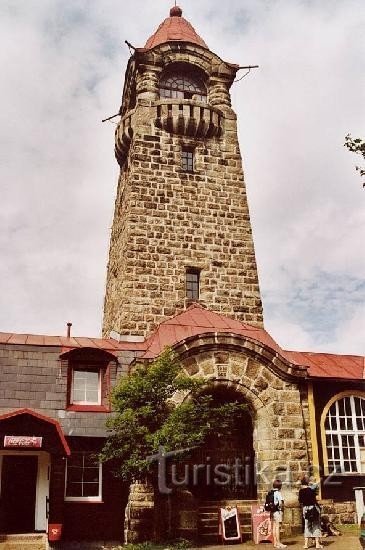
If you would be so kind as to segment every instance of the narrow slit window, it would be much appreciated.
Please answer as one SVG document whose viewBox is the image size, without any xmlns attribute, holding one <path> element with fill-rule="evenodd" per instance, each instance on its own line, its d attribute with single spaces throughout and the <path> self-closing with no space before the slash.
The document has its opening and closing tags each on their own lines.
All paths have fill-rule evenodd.
<svg viewBox="0 0 365 550">
<path fill-rule="evenodd" d="M 195 269 L 190 269 L 190 268 L 186 270 L 186 298 L 189 300 L 199 300 L 200 286 L 200 274 L 199 270 Z"/>
<path fill-rule="evenodd" d="M 182 170 L 188 172 L 193 172 L 194 170 L 194 152 L 192 149 L 186 148 L 182 148 Z"/>
</svg>

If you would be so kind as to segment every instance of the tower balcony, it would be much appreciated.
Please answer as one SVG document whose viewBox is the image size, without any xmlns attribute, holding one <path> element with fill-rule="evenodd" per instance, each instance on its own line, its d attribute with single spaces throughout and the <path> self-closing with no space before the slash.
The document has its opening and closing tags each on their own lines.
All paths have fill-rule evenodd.
<svg viewBox="0 0 365 550">
<path fill-rule="evenodd" d="M 135 109 L 133 109 L 123 116 L 116 128 L 115 133 L 115 155 L 120 165 L 123 164 L 127 156 L 129 148 L 133 135 L 132 119 Z"/>
<path fill-rule="evenodd" d="M 177 99 L 165 99 L 157 102 L 156 107 L 157 114 L 155 122 L 155 126 L 170 133 L 186 136 L 200 138 L 205 138 L 220 137 L 223 132 L 223 115 L 220 110 L 207 104 L 193 100 Z"/>
</svg>

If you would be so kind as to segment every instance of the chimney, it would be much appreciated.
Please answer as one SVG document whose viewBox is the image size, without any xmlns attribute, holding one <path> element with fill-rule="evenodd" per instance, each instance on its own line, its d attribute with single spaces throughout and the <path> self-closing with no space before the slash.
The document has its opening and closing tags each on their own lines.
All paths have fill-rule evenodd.
<svg viewBox="0 0 365 550">
<path fill-rule="evenodd" d="M 71 322 L 67 322 L 67 338 L 70 338 L 71 336 L 71 330 L 72 324 Z"/>
</svg>

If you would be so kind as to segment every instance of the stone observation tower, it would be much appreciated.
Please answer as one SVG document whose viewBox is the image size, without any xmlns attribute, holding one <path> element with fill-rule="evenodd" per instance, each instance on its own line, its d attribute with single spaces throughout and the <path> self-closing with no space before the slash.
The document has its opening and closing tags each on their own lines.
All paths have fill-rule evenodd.
<svg viewBox="0 0 365 550">
<path fill-rule="evenodd" d="M 302 533 L 302 511 L 298 502 L 299 483 L 304 474 L 316 477 L 325 515 L 337 523 L 355 523 L 362 512 L 362 489 L 365 483 L 365 422 L 364 357 L 284 350 L 262 326 L 263 316 L 235 116 L 231 108 L 230 91 L 239 67 L 223 61 L 209 50 L 176 5 L 144 47 L 135 49 L 128 62 L 115 150 L 120 170 L 110 248 L 102 339 L 72 336 L 70 322 L 66 337 L 0 332 L 0 538 L 23 548 L 25 539 L 34 540 L 34 546 L 56 550 L 77 539 L 82 548 L 96 547 L 97 541 L 135 543 L 148 541 L 191 540 L 194 547 L 222 543 L 217 510 L 233 505 L 244 538 L 269 535 L 265 522 L 254 528 L 267 493 L 274 479 L 281 479 L 285 511 L 282 524 L 283 536 Z M 130 485 L 115 476 L 120 460 L 96 461 L 105 444 L 112 450 L 123 437 L 123 431 L 109 432 L 106 422 L 118 412 L 113 389 L 140 365 L 147 369 L 168 347 L 172 350 L 184 374 L 204 384 L 200 394 L 214 406 L 239 404 L 244 407 L 232 410 L 230 426 L 218 429 L 219 418 L 212 420 L 211 431 L 199 445 L 193 447 L 182 437 L 182 455 L 166 433 L 166 453 L 157 449 L 150 476 L 138 475 Z M 178 390 L 168 401 L 168 408 L 190 402 L 188 393 Z M 235 518 L 228 518 L 231 534 Z"/>
<path fill-rule="evenodd" d="M 182 10 L 176 5 L 143 48 L 137 48 L 129 60 L 125 78 L 120 120 L 115 133 L 115 152 L 120 171 L 111 236 L 103 326 L 104 337 L 115 331 L 123 335 L 146 337 L 159 323 L 183 311 L 192 302 L 198 302 L 209 309 L 252 325 L 263 326 L 263 317 L 256 263 L 237 132 L 236 116 L 231 107 L 230 89 L 239 66 L 224 61 L 210 50 L 188 21 L 182 17 Z"/>
</svg>

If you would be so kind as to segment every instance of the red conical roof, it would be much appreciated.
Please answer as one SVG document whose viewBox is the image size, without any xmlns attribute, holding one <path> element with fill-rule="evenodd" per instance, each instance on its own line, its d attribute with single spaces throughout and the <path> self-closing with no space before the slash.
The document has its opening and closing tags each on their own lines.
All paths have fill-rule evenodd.
<svg viewBox="0 0 365 550">
<path fill-rule="evenodd" d="M 170 11 L 170 17 L 166 18 L 160 25 L 157 30 L 146 42 L 145 49 L 150 49 L 161 44 L 172 41 L 182 41 L 196 44 L 208 49 L 208 47 L 201 37 L 196 32 L 192 25 L 184 18 L 182 16 L 182 11 L 180 7 L 174 6 Z"/>
</svg>

